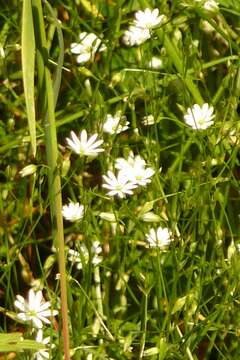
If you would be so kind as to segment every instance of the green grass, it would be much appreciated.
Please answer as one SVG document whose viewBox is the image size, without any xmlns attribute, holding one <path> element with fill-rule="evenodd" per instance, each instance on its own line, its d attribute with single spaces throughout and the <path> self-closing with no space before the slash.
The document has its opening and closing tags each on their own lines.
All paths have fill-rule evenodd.
<svg viewBox="0 0 240 360">
<path fill-rule="evenodd" d="M 93 359 L 213 360 L 238 360 L 240 355 L 239 344 L 240 319 L 239 304 L 240 245 L 239 146 L 239 29 L 240 7 L 238 0 L 219 0 L 219 10 L 213 13 L 203 9 L 200 3 L 192 0 L 180 1 L 59 1 L 43 2 L 44 24 L 47 37 L 45 46 L 49 52 L 48 62 L 44 50 L 35 65 L 36 157 L 33 156 L 25 99 L 27 85 L 23 88 L 23 72 L 21 60 L 22 7 L 14 0 L 2 4 L 0 11 L 0 265 L 0 353 L 16 352 L 15 359 L 30 359 L 39 346 L 29 340 L 35 340 L 35 333 L 29 323 L 19 323 L 14 302 L 17 293 L 25 297 L 30 287 L 34 285 L 43 289 L 45 300 L 51 302 L 54 309 L 58 308 L 59 314 L 48 326 L 44 326 L 44 337 L 51 336 L 50 359 L 63 358 L 64 350 L 61 334 L 63 319 L 59 301 L 67 296 L 70 351 L 74 360 Z M 140 155 L 155 172 L 150 184 L 136 189 L 133 194 L 123 199 L 108 196 L 102 185 L 102 175 L 114 168 L 115 160 L 120 157 L 127 157 L 130 151 Z M 64 204 L 78 201 L 85 206 L 85 215 L 79 223 L 64 221 L 65 257 L 67 294 L 60 290 L 59 265 L 63 266 L 63 256 L 59 262 L 56 248 L 54 215 L 61 222 L 61 212 L 55 201 L 56 191 L 50 186 L 56 179 L 56 166 L 61 176 L 61 195 Z M 147 7 L 156 8 L 166 16 L 166 21 L 152 32 L 151 38 L 139 46 L 129 47 L 123 44 L 122 35 L 134 18 L 134 13 Z M 65 142 L 71 131 L 78 133 L 84 129 L 90 134 L 98 133 L 105 151 L 91 161 L 71 152 Z M 79 32 L 94 32 L 108 48 L 104 51 L 98 51 L 93 60 L 80 65 L 70 50 L 70 44 L 79 41 Z M 194 130 L 184 122 L 185 112 L 196 103 L 207 103 L 214 106 L 214 124 L 205 130 Z M 83 242 L 90 252 L 95 239 L 101 243 L 103 261 L 97 266 L 82 259 L 83 267 L 79 270 L 67 259 L 68 249 L 80 250 Z M 173 234 L 173 241 L 167 250 L 149 248 L 146 239 L 149 229 L 166 226 Z M 103 133 L 103 126 L 107 114 L 114 114 L 120 110 L 131 124 L 127 131 L 114 135 Z M 37 166 L 36 173 L 22 178 L 19 172 L 30 163 Z M 57 143 L 54 143 L 54 123 L 50 135 L 46 125 L 47 113 L 55 119 Z M 162 68 L 150 69 L 148 64 L 153 55 L 162 58 Z M 143 126 L 143 116 L 154 115 L 155 123 L 149 126 Z M 154 222 L 143 221 L 143 214 L 150 211 L 157 215 Z M 36 47 L 40 46 L 38 36 L 36 12 L 33 12 Z M 113 213 L 117 219 L 114 227 L 104 213 Z M 24 339 L 23 343 L 16 332 L 20 332 Z M 34 129 L 31 138 L 34 150 Z M 63 69 L 60 61 L 64 51 Z"/>
</svg>

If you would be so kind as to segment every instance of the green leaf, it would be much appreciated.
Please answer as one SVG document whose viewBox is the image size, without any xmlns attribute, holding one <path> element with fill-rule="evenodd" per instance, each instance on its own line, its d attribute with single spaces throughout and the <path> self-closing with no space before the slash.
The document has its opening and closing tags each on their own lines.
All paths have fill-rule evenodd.
<svg viewBox="0 0 240 360">
<path fill-rule="evenodd" d="M 34 340 L 23 339 L 22 334 L 23 333 L 10 333 L 8 334 L 0 334 L 0 352 L 18 352 L 24 350 L 38 350 L 44 348 L 44 345 L 39 343 Z"/>
<path fill-rule="evenodd" d="M 33 21 L 31 0 L 23 0 L 22 28 L 22 61 L 23 81 L 25 97 L 27 114 L 30 137 L 33 155 L 36 156 L 36 123 L 35 114 L 34 91 L 34 79 L 35 57 L 35 43 Z"/>
</svg>

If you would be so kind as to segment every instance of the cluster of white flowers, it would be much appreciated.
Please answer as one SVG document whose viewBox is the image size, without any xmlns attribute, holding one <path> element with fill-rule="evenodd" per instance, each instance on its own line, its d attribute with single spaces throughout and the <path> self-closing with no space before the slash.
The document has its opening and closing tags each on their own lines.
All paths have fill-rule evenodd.
<svg viewBox="0 0 240 360">
<path fill-rule="evenodd" d="M 79 36 L 79 43 L 72 43 L 70 46 L 70 51 L 77 56 L 76 60 L 79 64 L 87 62 L 90 60 L 93 60 L 95 55 L 97 51 L 102 51 L 106 50 L 106 46 L 103 44 L 101 44 L 101 39 L 97 37 L 94 33 L 90 33 L 82 32 Z"/>
<path fill-rule="evenodd" d="M 193 129 L 198 130 L 202 130 L 206 129 L 211 126 L 214 122 L 213 119 L 215 116 L 214 112 L 214 108 L 206 103 L 204 103 L 201 108 L 198 104 L 194 104 L 192 108 L 188 108 L 187 111 L 188 112 L 184 115 L 184 119 L 187 125 L 189 125 Z"/>
<path fill-rule="evenodd" d="M 102 252 L 102 248 L 99 242 L 100 241 L 94 241 L 92 245 L 91 251 L 90 255 L 89 252 L 85 244 L 81 244 L 80 247 L 79 251 L 71 249 L 68 250 L 68 259 L 72 264 L 76 264 L 76 268 L 80 271 L 83 267 L 83 263 L 87 264 L 89 261 L 89 259 L 92 255 L 91 262 L 93 265 L 97 265 L 102 262 L 102 256 L 100 255 Z"/>
<path fill-rule="evenodd" d="M 151 30 L 162 23 L 165 18 L 165 15 L 159 15 L 159 9 L 155 8 L 154 10 L 147 8 L 143 11 L 137 11 L 135 14 L 135 18 L 132 25 L 130 25 L 128 29 L 124 32 L 122 40 L 125 45 L 130 46 L 140 45 L 150 38 L 151 38 Z"/>
<path fill-rule="evenodd" d="M 112 196 L 116 195 L 123 199 L 127 195 L 133 195 L 133 190 L 139 186 L 144 186 L 151 182 L 151 178 L 155 172 L 152 168 L 146 167 L 146 163 L 144 159 L 139 155 L 134 156 L 134 155 L 131 151 L 126 161 L 124 158 L 117 158 L 116 160 L 115 167 L 118 171 L 117 177 L 113 172 L 109 170 L 107 175 L 103 175 L 104 182 L 103 187 L 109 190 L 108 195 Z"/>
<path fill-rule="evenodd" d="M 121 112 L 117 112 L 113 117 L 111 114 L 107 114 L 106 120 L 104 124 L 103 125 L 103 131 L 112 135 L 121 133 L 129 128 L 129 122 L 127 121 L 125 116 L 123 116 Z"/>
<path fill-rule="evenodd" d="M 48 345 L 50 341 L 50 337 L 43 338 L 43 324 L 50 324 L 50 320 L 47 318 L 57 315 L 59 311 L 51 309 L 51 304 L 49 301 L 45 302 L 41 290 L 35 291 L 31 288 L 28 293 L 28 300 L 25 300 L 21 295 L 17 295 L 14 304 L 16 308 L 21 311 L 16 315 L 20 321 L 26 322 L 30 322 L 33 328 L 33 329 L 37 331 L 36 337 L 36 341 L 44 345 Z M 34 358 L 38 360 L 49 359 L 49 346 L 46 346 L 46 348 L 40 350 L 34 354 Z"/>
</svg>

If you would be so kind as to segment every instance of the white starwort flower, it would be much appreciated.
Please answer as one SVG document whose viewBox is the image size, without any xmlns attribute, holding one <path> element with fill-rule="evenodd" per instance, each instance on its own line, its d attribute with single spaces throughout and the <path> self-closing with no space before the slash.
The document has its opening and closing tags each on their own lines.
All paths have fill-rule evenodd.
<svg viewBox="0 0 240 360">
<path fill-rule="evenodd" d="M 151 29 L 157 26 L 164 20 L 165 16 L 164 15 L 160 15 L 159 17 L 159 9 L 155 8 L 154 10 L 147 8 L 143 11 L 140 10 L 135 13 L 135 16 L 134 25 L 139 28 L 147 29 Z"/>
<path fill-rule="evenodd" d="M 25 300 L 21 295 L 17 295 L 14 303 L 15 307 L 22 311 L 17 315 L 20 320 L 25 321 L 31 321 L 33 325 L 37 328 L 41 329 L 43 327 L 43 323 L 50 324 L 48 317 L 57 315 L 59 311 L 50 309 L 51 305 L 50 301 L 44 302 L 42 291 L 40 290 L 36 292 L 32 289 L 30 289 L 28 295 L 28 301 Z"/>
<path fill-rule="evenodd" d="M 148 234 L 146 234 L 146 239 L 149 244 L 150 247 L 158 247 L 162 250 L 165 250 L 169 245 L 172 241 L 172 235 L 171 231 L 167 228 L 158 227 L 156 231 L 154 228 L 151 228 Z"/>
<path fill-rule="evenodd" d="M 204 103 L 201 108 L 198 104 L 194 104 L 192 108 L 188 108 L 186 113 L 188 114 L 184 115 L 184 119 L 187 125 L 191 126 L 194 129 L 198 129 L 196 130 L 202 129 L 206 129 L 212 125 L 213 125 L 214 121 L 212 120 L 215 116 L 215 114 L 213 114 L 214 110 L 214 108 L 206 103 Z"/>
<path fill-rule="evenodd" d="M 62 208 L 62 214 L 65 219 L 70 221 L 73 222 L 78 221 L 82 219 L 84 215 L 84 206 L 79 204 L 78 202 L 76 203 L 71 202 L 67 205 L 64 205 Z"/>
<path fill-rule="evenodd" d="M 146 164 L 145 160 L 138 155 L 136 157 L 131 151 L 126 161 L 124 158 L 117 158 L 116 161 L 115 166 L 119 171 L 120 169 L 119 173 L 123 174 L 128 180 L 129 181 L 137 185 L 139 185 L 143 186 L 151 182 L 151 178 L 155 172 L 152 168 L 146 168 Z"/>
<path fill-rule="evenodd" d="M 73 263 L 71 264 L 76 264 L 77 269 L 80 270 L 83 268 L 83 263 L 87 264 L 89 261 L 90 255 L 88 250 L 85 244 L 81 244 L 80 247 L 79 251 L 78 251 L 71 249 L 68 250 L 68 260 Z M 92 245 L 91 252 L 92 260 L 91 258 L 91 263 L 96 266 L 97 265 L 102 262 L 102 258 L 100 254 L 102 253 L 102 248 L 99 242 L 100 241 L 94 241 Z"/>
<path fill-rule="evenodd" d="M 93 157 L 98 155 L 98 153 L 104 151 L 104 149 L 98 147 L 103 143 L 103 140 L 96 140 L 98 136 L 98 134 L 96 134 L 92 135 L 88 140 L 87 135 L 87 131 L 83 129 L 80 133 L 79 138 L 72 130 L 71 133 L 71 138 L 66 138 L 66 141 L 71 149 L 73 151 L 77 154 L 81 156 L 89 156 Z"/>
<path fill-rule="evenodd" d="M 153 125 L 155 122 L 154 116 L 151 114 L 150 115 L 144 116 L 142 120 L 143 125 L 148 126 Z"/>
<path fill-rule="evenodd" d="M 50 337 L 43 338 L 43 333 L 42 329 L 39 329 L 37 333 L 36 340 L 39 343 L 44 345 L 48 345 L 45 347 L 47 348 L 41 349 L 34 354 L 34 359 L 39 360 L 49 359 L 50 358 L 49 349 Z"/>
<path fill-rule="evenodd" d="M 79 36 L 80 42 L 78 43 L 73 43 L 70 45 L 70 49 L 73 54 L 78 55 L 77 58 L 77 62 L 80 63 L 84 63 L 90 60 L 93 60 L 94 56 L 97 51 L 103 51 L 107 48 L 106 47 L 105 45 L 101 45 L 101 40 L 93 33 L 82 32 Z"/>
<path fill-rule="evenodd" d="M 126 194 L 131 195 L 133 194 L 132 188 L 133 189 L 137 187 L 137 185 L 131 182 L 126 176 L 123 172 L 119 172 L 117 176 L 117 178 L 112 171 L 107 171 L 107 175 L 103 175 L 103 179 L 104 179 L 106 183 L 102 185 L 104 186 L 103 187 L 109 190 L 108 195 L 112 196 L 116 195 L 120 197 L 121 198 L 125 198 Z"/>
<path fill-rule="evenodd" d="M 129 122 L 127 121 L 125 116 L 122 116 L 121 112 L 117 112 L 114 116 L 107 114 L 106 120 L 103 126 L 103 131 L 112 135 L 114 134 L 118 134 L 128 129 L 129 127 Z"/>
<path fill-rule="evenodd" d="M 140 28 L 135 26 L 130 26 L 124 33 L 122 39 L 123 43 L 128 46 L 131 46 L 140 45 L 146 41 L 147 40 L 151 38 L 151 35 L 149 29 Z"/>
</svg>

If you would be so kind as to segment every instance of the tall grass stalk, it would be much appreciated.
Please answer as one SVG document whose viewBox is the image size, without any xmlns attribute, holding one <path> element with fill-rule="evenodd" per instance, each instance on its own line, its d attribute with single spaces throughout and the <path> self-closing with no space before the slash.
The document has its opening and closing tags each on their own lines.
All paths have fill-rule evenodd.
<svg viewBox="0 0 240 360">
<path fill-rule="evenodd" d="M 54 244 L 57 249 L 60 275 L 61 299 L 62 327 L 64 350 L 64 355 L 66 360 L 70 359 L 70 351 L 68 324 L 68 312 L 67 295 L 64 248 L 64 237 L 62 213 L 62 206 L 61 183 L 58 164 L 58 155 L 57 138 L 55 122 L 55 111 L 56 95 L 54 96 L 53 88 L 54 88 L 48 66 L 48 59 L 47 42 L 43 14 L 42 4 L 40 0 L 33 0 L 32 3 L 35 37 L 37 53 L 37 67 L 39 94 L 43 95 L 40 99 L 42 107 L 41 112 L 44 121 L 46 152 L 48 168 L 48 178 L 50 205 L 52 224 L 52 228 Z M 57 91 L 59 88 L 59 80 L 60 74 L 58 71 L 57 78 Z"/>
</svg>

